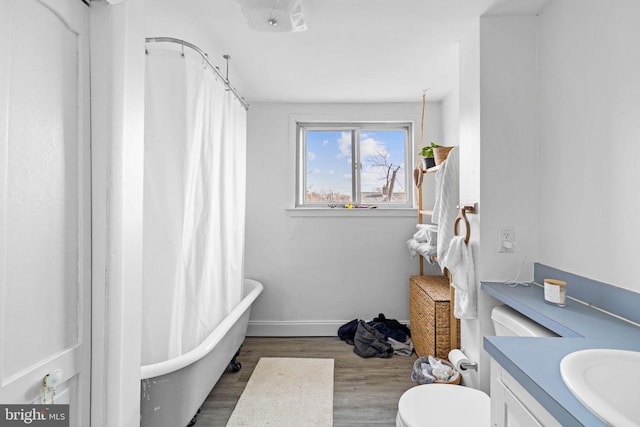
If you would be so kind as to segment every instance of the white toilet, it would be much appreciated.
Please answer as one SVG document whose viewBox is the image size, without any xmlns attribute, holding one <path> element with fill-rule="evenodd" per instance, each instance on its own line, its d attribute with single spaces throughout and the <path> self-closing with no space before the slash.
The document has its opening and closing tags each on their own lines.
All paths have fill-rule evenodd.
<svg viewBox="0 0 640 427">
<path fill-rule="evenodd" d="M 419 427 L 423 426 L 454 427 L 486 427 L 490 425 L 490 397 L 482 391 L 463 386 L 442 384 L 434 384 L 416 386 L 406 391 L 400 398 L 396 420 L 396 427 Z M 496 334 L 502 336 L 521 336 L 544 337 L 557 335 L 507 306 L 503 305 L 494 308 L 491 316 Z M 459 406 L 460 402 L 464 402 L 463 407 Z"/>
<path fill-rule="evenodd" d="M 519 336 L 542 337 L 557 337 L 558 335 L 511 308 L 505 305 L 495 306 L 492 312 L 491 318 L 495 329 L 496 336 Z"/>
</svg>

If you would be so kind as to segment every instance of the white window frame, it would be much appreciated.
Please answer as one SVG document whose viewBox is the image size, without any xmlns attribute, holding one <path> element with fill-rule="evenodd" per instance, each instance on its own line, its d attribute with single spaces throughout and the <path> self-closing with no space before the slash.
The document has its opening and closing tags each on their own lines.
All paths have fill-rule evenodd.
<svg viewBox="0 0 640 427">
<path fill-rule="evenodd" d="M 414 208 L 414 195 L 411 171 L 413 163 L 413 122 L 407 121 L 344 122 L 314 121 L 296 121 L 296 184 L 295 207 L 304 209 L 309 208 L 332 209 L 331 204 L 324 202 L 305 202 L 305 198 L 307 186 L 306 159 L 307 151 L 305 137 L 305 132 L 317 130 L 330 131 L 349 131 L 352 135 L 352 196 L 354 204 L 364 204 L 387 210 L 388 209 L 404 210 Z M 405 134 L 404 159 L 404 187 L 407 200 L 403 203 L 364 203 L 359 199 L 361 195 L 361 175 L 362 165 L 359 161 L 360 157 L 360 137 L 361 131 L 375 131 L 379 130 L 404 130 Z M 341 203 L 336 203 L 336 207 L 342 207 Z"/>
</svg>

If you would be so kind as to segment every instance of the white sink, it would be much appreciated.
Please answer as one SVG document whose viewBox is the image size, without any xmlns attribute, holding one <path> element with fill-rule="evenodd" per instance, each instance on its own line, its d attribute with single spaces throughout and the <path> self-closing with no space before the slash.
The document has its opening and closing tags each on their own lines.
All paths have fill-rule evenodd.
<svg viewBox="0 0 640 427">
<path fill-rule="evenodd" d="M 572 393 L 591 411 L 609 425 L 619 427 L 640 426 L 640 352 L 608 349 L 591 349 L 579 351 L 569 354 L 563 358 L 560 364 L 560 369 L 563 380 Z"/>
</svg>

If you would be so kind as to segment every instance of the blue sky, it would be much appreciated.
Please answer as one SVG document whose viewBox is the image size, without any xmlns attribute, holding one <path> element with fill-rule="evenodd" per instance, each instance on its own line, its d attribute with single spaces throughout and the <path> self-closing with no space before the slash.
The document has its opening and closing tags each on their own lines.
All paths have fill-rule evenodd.
<svg viewBox="0 0 640 427">
<path fill-rule="evenodd" d="M 307 131 L 306 135 L 307 161 L 307 191 L 331 191 L 347 194 L 351 194 L 352 170 L 351 166 L 352 158 L 351 135 L 349 131 L 323 131 Z M 402 183 L 404 179 L 404 130 L 375 130 L 375 131 L 361 131 L 361 146 L 360 150 L 362 167 L 361 175 L 363 192 L 372 192 L 384 185 L 383 175 L 380 168 L 373 165 L 371 160 L 372 156 L 376 155 L 395 165 L 402 165 L 398 178 Z M 405 191 L 396 182 L 395 191 Z"/>
</svg>

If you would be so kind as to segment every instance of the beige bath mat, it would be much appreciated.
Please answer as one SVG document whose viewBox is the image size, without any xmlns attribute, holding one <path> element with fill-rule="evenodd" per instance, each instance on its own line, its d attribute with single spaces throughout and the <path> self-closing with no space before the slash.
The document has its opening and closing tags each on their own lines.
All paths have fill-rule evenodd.
<svg viewBox="0 0 640 427">
<path fill-rule="evenodd" d="M 293 358 L 261 358 L 251 376 L 228 422 L 226 427 L 247 426 L 255 427 L 266 426 L 280 427 L 291 426 L 302 427 L 300 426 L 331 427 L 333 420 L 333 393 L 334 359 Z"/>
</svg>

